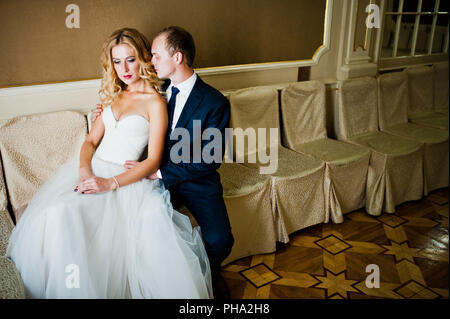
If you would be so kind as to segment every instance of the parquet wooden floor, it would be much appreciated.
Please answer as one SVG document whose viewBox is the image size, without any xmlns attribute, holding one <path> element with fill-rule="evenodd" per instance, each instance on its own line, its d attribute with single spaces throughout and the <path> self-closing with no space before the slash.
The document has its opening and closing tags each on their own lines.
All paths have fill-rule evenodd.
<svg viewBox="0 0 450 319">
<path fill-rule="evenodd" d="M 395 214 L 385 213 L 378 217 L 370 216 L 362 209 L 345 215 L 345 221 L 340 224 L 321 224 L 292 233 L 288 244 L 278 243 L 276 253 L 247 257 L 231 263 L 223 267 L 222 274 L 228 284 L 233 299 L 267 299 L 308 298 L 319 299 L 323 298 L 338 299 L 382 298 L 395 299 L 426 299 L 449 298 L 449 188 L 444 188 L 433 192 L 421 200 L 403 203 L 397 207 Z M 377 286 L 376 276 L 378 272 L 379 281 Z"/>
</svg>

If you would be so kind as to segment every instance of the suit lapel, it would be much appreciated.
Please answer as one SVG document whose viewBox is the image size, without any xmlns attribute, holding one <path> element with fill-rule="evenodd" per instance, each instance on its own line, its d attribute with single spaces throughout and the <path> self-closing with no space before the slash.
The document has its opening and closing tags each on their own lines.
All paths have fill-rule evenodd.
<svg viewBox="0 0 450 319">
<path fill-rule="evenodd" d="M 200 77 L 197 77 L 196 83 L 195 84 L 184 106 L 181 114 L 176 125 L 176 129 L 178 127 L 185 127 L 188 123 L 193 113 L 199 106 L 203 98 L 203 96 L 200 91 L 201 81 Z"/>
</svg>

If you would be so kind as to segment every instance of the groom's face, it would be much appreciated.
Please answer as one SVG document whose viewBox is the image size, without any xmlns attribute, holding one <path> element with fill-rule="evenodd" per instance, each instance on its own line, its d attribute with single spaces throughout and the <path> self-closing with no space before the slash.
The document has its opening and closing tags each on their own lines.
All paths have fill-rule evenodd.
<svg viewBox="0 0 450 319">
<path fill-rule="evenodd" d="M 151 51 L 152 55 L 152 59 L 151 61 L 154 67 L 158 77 L 162 79 L 171 78 L 171 75 L 175 72 L 176 64 L 174 56 L 171 56 L 167 49 L 166 42 L 166 35 L 162 34 L 154 38 L 152 45 Z"/>
</svg>

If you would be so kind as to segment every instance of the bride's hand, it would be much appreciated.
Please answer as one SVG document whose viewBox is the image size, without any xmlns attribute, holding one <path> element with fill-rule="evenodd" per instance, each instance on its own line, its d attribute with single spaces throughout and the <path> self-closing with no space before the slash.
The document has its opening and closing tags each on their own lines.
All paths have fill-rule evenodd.
<svg viewBox="0 0 450 319">
<path fill-rule="evenodd" d="M 114 180 L 115 179 L 111 178 L 107 179 L 96 176 L 92 176 L 84 180 L 79 186 L 79 187 L 78 191 L 82 193 L 83 194 L 91 194 L 104 192 L 116 189 L 117 185 Z"/>
<path fill-rule="evenodd" d="M 74 191 L 80 191 L 80 187 L 83 181 L 84 181 L 87 179 L 95 176 L 89 168 L 81 168 L 79 169 L 79 173 L 78 182 L 76 188 L 75 187 Z"/>
</svg>

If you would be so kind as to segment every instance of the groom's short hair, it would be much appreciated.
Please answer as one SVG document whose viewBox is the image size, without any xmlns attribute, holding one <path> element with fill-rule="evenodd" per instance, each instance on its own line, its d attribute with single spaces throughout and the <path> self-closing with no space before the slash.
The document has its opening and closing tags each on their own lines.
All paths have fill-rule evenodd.
<svg viewBox="0 0 450 319">
<path fill-rule="evenodd" d="M 189 32 L 182 28 L 178 26 L 172 26 L 162 29 L 157 35 L 166 34 L 166 45 L 170 55 L 172 55 L 177 52 L 181 52 L 186 60 L 188 66 L 192 67 L 194 60 L 196 51 L 195 46 L 194 40 L 192 36 Z"/>
</svg>

